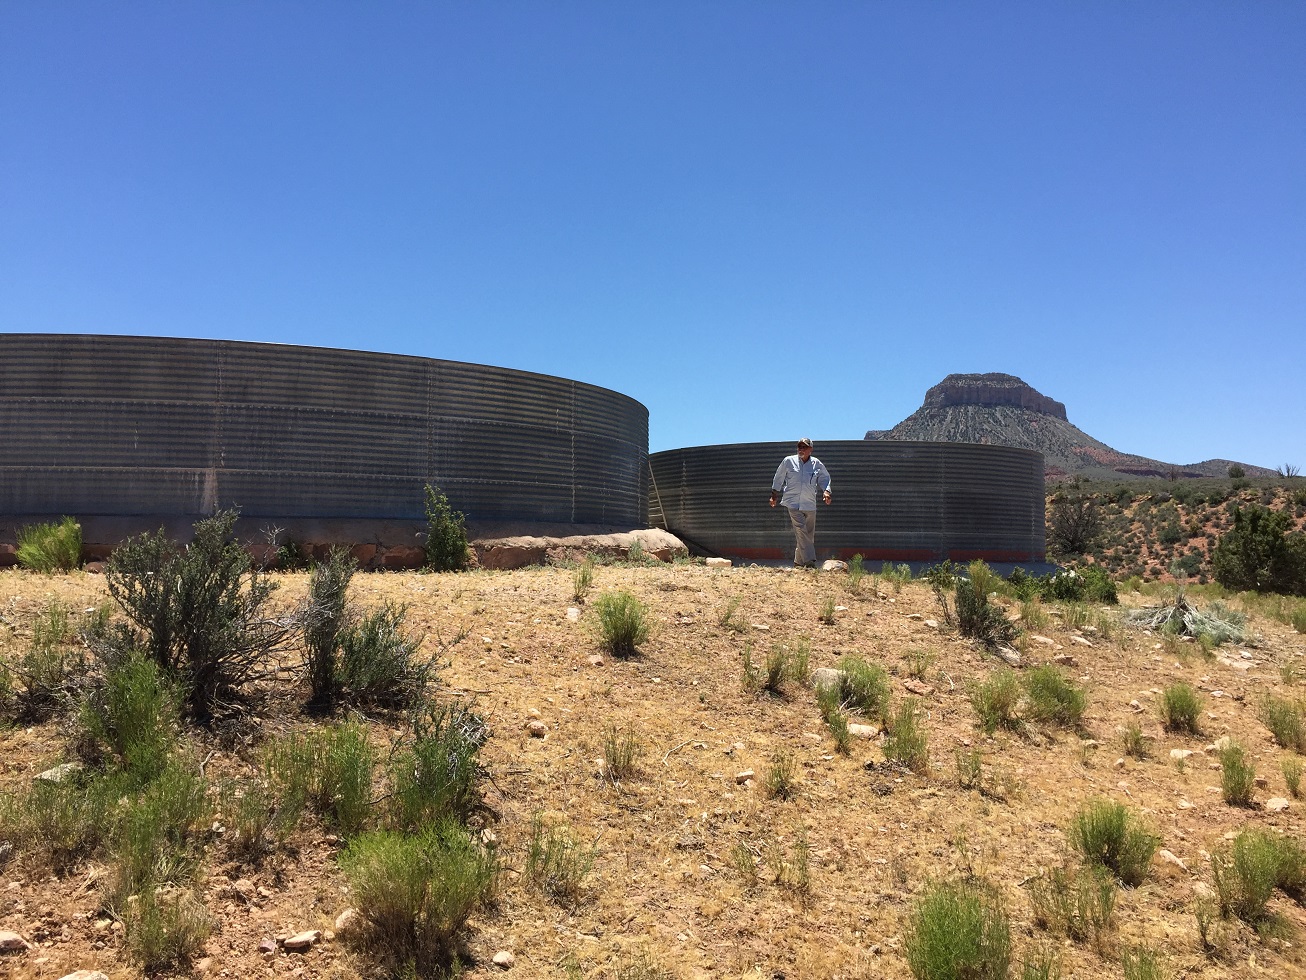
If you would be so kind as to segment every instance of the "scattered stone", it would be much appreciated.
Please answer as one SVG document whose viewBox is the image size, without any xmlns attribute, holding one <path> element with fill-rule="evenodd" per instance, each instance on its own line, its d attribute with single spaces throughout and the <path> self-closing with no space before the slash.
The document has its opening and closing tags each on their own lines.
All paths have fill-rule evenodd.
<svg viewBox="0 0 1306 980">
<path fill-rule="evenodd" d="M 604 660 L 600 655 L 592 654 L 587 657 L 587 662 L 590 666 L 601 667 L 604 665 Z"/>
<path fill-rule="evenodd" d="M 843 572 L 848 570 L 848 564 L 842 561 L 833 559 L 824 561 L 821 567 L 821 571 L 832 572 Z"/>
<path fill-rule="evenodd" d="M 25 952 L 31 948 L 30 944 L 17 933 L 6 930 L 0 930 L 0 954 L 11 954 Z"/>
<path fill-rule="evenodd" d="M 1144 710 L 1142 705 L 1135 699 L 1129 702 L 1128 707 L 1129 707 L 1136 712 L 1140 712 Z"/>
<path fill-rule="evenodd" d="M 937 630 L 939 627 L 937 620 L 931 619 L 926 619 L 922 622 L 926 627 Z"/>
<path fill-rule="evenodd" d="M 321 932 L 317 930 L 308 930 L 296 934 L 285 940 L 282 945 L 287 952 L 306 952 L 321 939 Z"/>
<path fill-rule="evenodd" d="M 567 619 L 573 622 L 578 621 L 581 617 L 581 610 L 577 607 L 568 607 L 566 614 Z"/>
<path fill-rule="evenodd" d="M 903 683 L 905 689 L 911 693 L 923 696 L 927 696 L 934 693 L 933 687 L 918 680 L 910 679 Z"/>
<path fill-rule="evenodd" d="M 1211 744 L 1206 747 L 1206 751 L 1210 753 L 1218 753 L 1225 750 L 1232 744 L 1232 740 L 1230 736 L 1226 735 L 1221 737 Z"/>
<path fill-rule="evenodd" d="M 1035 634 L 1030 637 L 1032 641 L 1042 645 L 1055 647 L 1056 645 L 1055 641 L 1050 638 L 1040 635 Z"/>
<path fill-rule="evenodd" d="M 356 909 L 350 907 L 343 910 L 336 918 L 334 922 L 334 926 L 337 933 L 345 933 L 361 925 L 361 916 Z"/>
<path fill-rule="evenodd" d="M 742 785 L 755 777 L 755 772 L 750 769 L 736 773 L 734 779 L 736 783 Z"/>
<path fill-rule="evenodd" d="M 1177 805 L 1179 809 L 1183 810 L 1194 809 L 1194 804 L 1186 800 L 1180 800 Z"/>
<path fill-rule="evenodd" d="M 766 624 L 756 623 L 750 624 L 754 630 L 763 631 L 769 631 L 769 626 Z"/>
<path fill-rule="evenodd" d="M 277 947 L 276 942 L 270 938 L 263 938 L 258 945 L 258 950 L 261 954 L 268 955 L 275 954 Z"/>
<path fill-rule="evenodd" d="M 1078 666 L 1078 661 L 1073 655 L 1062 653 L 1058 653 L 1052 658 L 1052 662 L 1061 666 L 1074 667 Z"/>
<path fill-rule="evenodd" d="M 1172 749 L 1169 754 L 1171 761 L 1185 761 L 1195 754 L 1194 750 L 1182 749 Z"/>
<path fill-rule="evenodd" d="M 1174 866 L 1184 871 L 1188 870 L 1186 864 L 1171 851 L 1165 848 L 1158 850 L 1157 855 L 1163 862 Z"/>
<path fill-rule="evenodd" d="M 815 690 L 820 691 L 830 688 L 837 688 L 841 686 L 844 678 L 844 671 L 834 668 L 822 667 L 811 670 L 810 681 Z"/>
<path fill-rule="evenodd" d="M 729 568 L 732 567 L 732 560 L 720 557 L 708 557 L 705 562 L 707 567 Z"/>
<path fill-rule="evenodd" d="M 922 620 L 923 618 L 922 614 L 918 613 L 908 613 L 910 614 L 905 614 L 905 618 L 912 620 Z"/>
<path fill-rule="evenodd" d="M 1091 641 L 1084 637 L 1079 635 L 1072 635 L 1070 638 L 1073 643 L 1088 647 L 1092 647 L 1093 645 Z"/>
<path fill-rule="evenodd" d="M 835 612 L 843 612 L 848 611 L 848 607 L 841 605 L 835 605 Z"/>
<path fill-rule="evenodd" d="M 80 969 L 60 978 L 60 980 L 109 980 L 108 976 L 100 971 L 83 969 Z"/>
<path fill-rule="evenodd" d="M 1011 666 L 1018 666 L 1022 663 L 1020 654 L 1016 651 L 1008 647 L 999 647 L 995 652 L 998 657 Z"/>
<path fill-rule="evenodd" d="M 542 715 L 539 709 L 533 707 L 526 710 L 526 715 L 528 719 L 542 719 Z"/>
<path fill-rule="evenodd" d="M 536 738 L 545 738 L 549 729 L 546 724 L 539 720 L 531 720 L 526 724 L 526 729 L 531 737 Z"/>
<path fill-rule="evenodd" d="M 515 964 L 515 957 L 510 951 L 504 950 L 500 950 L 495 953 L 492 958 L 493 964 L 504 969 L 509 969 Z"/>
<path fill-rule="evenodd" d="M 1280 797 L 1276 797 L 1268 799 L 1265 805 L 1267 810 L 1275 812 L 1279 812 L 1287 810 L 1291 805 L 1288 799 Z"/>
<path fill-rule="evenodd" d="M 879 733 L 879 728 L 876 726 L 857 723 L 848 723 L 848 731 L 850 736 L 869 740 L 875 738 Z"/>
<path fill-rule="evenodd" d="M 1268 777 L 1257 775 L 1254 780 L 1255 785 L 1259 788 L 1264 788 L 1268 787 Z"/>
<path fill-rule="evenodd" d="M 59 784 L 67 777 L 83 770 L 83 765 L 79 762 L 69 762 L 54 767 L 39 774 L 35 777 L 36 781 L 52 784 Z"/>
<path fill-rule="evenodd" d="M 1119 769 L 1123 769 L 1125 766 L 1125 759 L 1121 757 L 1117 758 L 1113 764 L 1114 768 Z"/>
</svg>

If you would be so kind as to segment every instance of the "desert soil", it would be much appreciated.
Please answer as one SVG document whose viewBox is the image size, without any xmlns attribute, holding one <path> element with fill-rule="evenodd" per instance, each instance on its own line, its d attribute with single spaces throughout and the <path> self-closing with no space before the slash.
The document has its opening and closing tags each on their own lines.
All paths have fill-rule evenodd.
<svg viewBox="0 0 1306 980">
<path fill-rule="evenodd" d="M 965 691 L 1003 665 L 970 642 L 928 624 L 939 612 L 924 582 L 894 586 L 868 577 L 854 595 L 844 574 L 759 568 L 719 569 L 688 564 L 597 567 L 589 605 L 574 602 L 571 570 L 551 567 L 459 574 L 358 574 L 350 594 L 362 605 L 403 602 L 429 653 L 464 630 L 440 676 L 440 697 L 473 696 L 493 731 L 484 749 L 486 821 L 506 868 L 495 904 L 475 914 L 467 933 L 467 977 L 610 977 L 642 955 L 678 977 L 908 978 L 904 939 L 913 901 L 932 880 L 977 872 L 996 884 L 1012 920 L 1016 958 L 1047 943 L 1061 950 L 1063 977 L 1121 978 L 1120 951 L 1141 943 L 1160 951 L 1169 975 L 1196 979 L 1306 976 L 1306 912 L 1278 894 L 1271 904 L 1287 926 L 1283 937 L 1262 940 L 1244 926 L 1226 923 L 1218 954 L 1201 951 L 1194 918 L 1195 892 L 1212 881 L 1207 855 L 1245 826 L 1302 835 L 1302 800 L 1276 812 L 1263 804 L 1287 797 L 1277 748 L 1255 711 L 1263 694 L 1298 695 L 1280 676 L 1284 664 L 1306 671 L 1306 638 L 1273 620 L 1252 619 L 1256 641 L 1205 659 L 1198 648 L 1130 629 L 1078 633 L 1056 619 L 1020 642 L 1026 665 L 1069 654 L 1091 700 L 1081 729 L 983 735 Z M 216 926 L 193 970 L 205 976 L 339 978 L 370 975 L 368 962 L 330 931 L 351 898 L 335 860 L 343 843 L 313 823 L 256 865 L 236 863 L 215 833 L 200 887 Z M 792 683 L 783 698 L 746 692 L 740 665 L 747 644 L 761 661 L 773 645 L 809 642 L 813 669 L 854 652 L 890 670 L 895 701 L 905 695 L 911 663 L 930 657 L 922 700 L 931 761 L 924 776 L 885 765 L 881 737 L 855 740 L 850 756 L 837 754 L 809 688 Z M 1130 805 L 1148 821 L 1183 867 L 1156 857 L 1146 882 L 1119 894 L 1116 932 L 1101 949 L 1048 935 L 1034 924 L 1028 887 L 1035 876 L 1070 859 L 1065 828 L 1080 805 L 1100 796 Z M 84 967 L 118 978 L 137 977 L 97 899 L 105 868 L 92 862 L 61 878 L 21 852 L 0 866 L 0 930 L 13 930 L 34 944 L 29 951 L 0 958 L 0 976 L 55 978 Z M 0 573 L 0 658 L 22 651 L 39 610 L 53 598 L 82 610 L 107 599 L 98 575 L 45 576 L 13 570 Z M 535 891 L 520 875 L 533 816 L 568 826 L 597 855 L 578 902 L 565 906 Z M 299 712 L 302 690 L 275 694 L 239 737 L 194 736 L 193 749 L 211 774 L 254 779 L 261 740 L 320 722 Z M 23 793 L 39 773 L 69 758 L 67 718 L 0 732 L 0 789 Z M 615 660 L 601 649 L 591 607 L 594 596 L 628 589 L 650 606 L 654 632 L 634 659 Z M 1225 805 L 1214 753 L 1203 748 L 1226 733 L 1244 744 L 1265 782 L 1252 809 Z M 1203 735 L 1195 738 L 1166 733 L 1156 718 L 1160 690 L 1182 679 L 1201 691 Z M 644 750 L 637 774 L 614 785 L 599 772 L 608 727 L 635 732 Z M 976 746 L 1006 799 L 959 787 L 955 753 Z M 789 800 L 767 798 L 763 777 L 779 752 L 796 762 L 797 790 Z M 776 855 L 795 860 L 803 834 L 810 848 L 810 890 L 776 882 Z M 320 928 L 326 938 L 305 954 L 259 953 L 260 940 Z M 1125 758 L 1120 731 L 1133 721 L 1152 737 L 1148 759 Z M 307 575 L 280 575 L 279 601 L 290 605 L 305 594 Z M 741 843 L 757 860 L 757 881 L 749 884 L 731 861 Z M 371 719 L 372 737 L 382 751 L 396 733 L 393 721 Z M 839 605 L 831 626 L 817 618 L 827 599 Z M 537 711 L 547 737 L 532 737 L 526 727 Z M 490 961 L 504 949 L 516 960 L 506 971 Z M 1171 749 L 1195 750 L 1183 767 L 1171 760 Z M 720 623 L 734 601 L 739 630 Z M 1152 601 L 1123 595 L 1125 606 Z"/>
</svg>

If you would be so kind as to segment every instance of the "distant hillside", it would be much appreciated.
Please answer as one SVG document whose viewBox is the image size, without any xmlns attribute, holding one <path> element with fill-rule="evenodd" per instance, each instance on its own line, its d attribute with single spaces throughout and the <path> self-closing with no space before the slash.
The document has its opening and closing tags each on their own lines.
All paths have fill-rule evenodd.
<svg viewBox="0 0 1306 980">
<path fill-rule="evenodd" d="M 1038 450 L 1044 454 L 1046 475 L 1053 479 L 1072 476 L 1100 479 L 1118 479 L 1123 476 L 1172 478 L 1225 477 L 1234 460 L 1214 459 L 1188 464 L 1176 464 L 1120 452 L 1085 433 L 1068 421 L 1064 404 L 1045 396 L 1015 376 L 1001 373 L 952 374 L 927 391 L 923 406 L 890 430 L 868 430 L 865 439 L 912 440 L 990 444 Z M 1248 477 L 1275 475 L 1273 470 L 1240 463 Z"/>
</svg>

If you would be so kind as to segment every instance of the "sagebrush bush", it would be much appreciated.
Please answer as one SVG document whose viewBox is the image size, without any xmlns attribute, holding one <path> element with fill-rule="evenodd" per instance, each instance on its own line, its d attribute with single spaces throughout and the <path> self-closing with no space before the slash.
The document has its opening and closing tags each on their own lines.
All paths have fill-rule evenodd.
<svg viewBox="0 0 1306 980">
<path fill-rule="evenodd" d="M 1000 727 L 1018 731 L 1022 724 L 1018 714 L 1018 707 L 1022 696 L 1020 682 L 1014 672 L 1005 667 L 995 671 L 983 682 L 971 685 L 968 690 L 969 698 L 984 731 L 990 734 Z"/>
<path fill-rule="evenodd" d="M 375 762 L 365 729 L 357 723 L 344 723 L 301 735 L 293 733 L 268 745 L 264 753 L 264 768 L 270 785 L 277 794 L 276 828 L 283 837 L 293 830 L 305 808 L 311 809 L 347 835 L 360 831 L 369 813 L 372 776 Z"/>
<path fill-rule="evenodd" d="M 392 824 L 399 829 L 411 830 L 447 818 L 465 821 L 481 800 L 477 782 L 480 772 L 478 753 L 490 736 L 485 721 L 470 705 L 455 701 L 447 704 L 426 703 L 410 717 L 410 733 L 392 753 L 389 765 L 393 790 L 391 801 Z"/>
<path fill-rule="evenodd" d="M 914 905 L 906 936 L 905 951 L 909 967 L 917 980 L 1006 980 L 1010 968 L 1011 952 L 1010 926 L 996 891 L 985 883 L 974 881 L 934 883 Z"/>
<path fill-rule="evenodd" d="M 591 589 L 593 584 L 594 570 L 594 562 L 592 556 L 587 554 L 573 573 L 573 591 L 572 596 L 573 600 L 579 603 L 583 602 Z"/>
<path fill-rule="evenodd" d="M 336 671 L 338 687 L 353 702 L 389 708 L 409 707 L 420 703 L 428 688 L 435 667 L 432 662 L 418 659 L 421 637 L 409 633 L 406 627 L 407 607 L 387 602 L 344 628 L 339 635 L 339 663 Z"/>
<path fill-rule="evenodd" d="M 464 514 L 452 509 L 445 494 L 429 484 L 424 487 L 427 534 L 424 546 L 426 566 L 436 572 L 460 571 L 467 568 L 471 558 L 466 531 Z"/>
<path fill-rule="evenodd" d="M 974 639 L 988 647 L 995 647 L 1011 643 L 1017 633 L 1017 628 L 1006 616 L 1001 608 L 988 601 L 987 594 L 981 594 L 974 583 L 968 579 L 958 578 L 955 588 L 955 614 L 957 627 L 962 636 Z"/>
<path fill-rule="evenodd" d="M 307 598 L 301 613 L 306 651 L 306 670 L 311 692 L 311 704 L 323 709 L 329 709 L 335 700 L 339 683 L 339 656 L 341 632 L 347 625 L 347 592 L 357 564 L 344 548 L 332 548 L 326 562 L 315 565 L 310 576 Z"/>
<path fill-rule="evenodd" d="M 1056 667 L 1049 664 L 1033 668 L 1024 676 L 1024 684 L 1028 702 L 1028 716 L 1033 719 L 1068 726 L 1079 725 L 1087 705 L 1087 695 L 1083 688 L 1074 684 Z"/>
<path fill-rule="evenodd" d="M 1279 745 L 1300 752 L 1306 752 L 1306 724 L 1300 703 L 1268 694 L 1260 705 L 1259 716 Z"/>
<path fill-rule="evenodd" d="M 642 742 L 636 733 L 629 728 L 621 729 L 614 725 L 610 725 L 605 729 L 603 745 L 604 764 L 603 775 L 614 783 L 631 776 L 637 771 L 638 763 L 644 751 Z"/>
<path fill-rule="evenodd" d="M 117 813 L 110 840 L 114 868 L 108 901 L 111 908 L 126 909 L 129 897 L 160 886 L 184 886 L 193 879 L 201 857 L 202 844 L 198 836 L 207 826 L 211 810 L 204 779 L 198 772 L 178 761 L 167 766 Z"/>
<path fill-rule="evenodd" d="M 1086 863 L 1100 865 L 1111 871 L 1123 884 L 1134 888 L 1143 881 L 1160 840 L 1125 805 L 1103 799 L 1090 802 L 1079 810 L 1072 819 L 1068 832 L 1070 843 Z"/>
<path fill-rule="evenodd" d="M 1081 868 L 1054 868 L 1034 879 L 1030 885 L 1030 897 L 1036 924 L 1056 935 L 1064 935 L 1078 942 L 1092 941 L 1100 946 L 1113 927 L 1117 895 L 1117 883 L 1111 872 L 1098 864 Z"/>
<path fill-rule="evenodd" d="M 139 965 L 146 974 L 153 975 L 173 966 L 184 966 L 201 951 L 212 929 L 212 921 L 201 900 L 188 888 L 146 889 L 124 910 L 121 920 L 124 924 L 126 949 L 130 960 Z"/>
<path fill-rule="evenodd" d="M 621 658 L 633 656 L 637 652 L 637 648 L 649 638 L 648 608 L 629 592 L 604 593 L 594 602 L 594 608 L 597 613 L 601 635 L 605 646 L 613 656 Z"/>
<path fill-rule="evenodd" d="M 64 516 L 58 523 L 29 525 L 19 528 L 17 536 L 16 560 L 20 566 L 37 572 L 50 573 L 59 571 L 67 572 L 80 567 L 83 542 L 81 525 L 73 518 Z"/>
<path fill-rule="evenodd" d="M 458 937 L 475 908 L 493 894 L 499 869 L 495 857 L 475 842 L 465 828 L 453 821 L 441 821 L 412 836 L 389 831 L 368 832 L 352 841 L 339 860 L 353 891 L 353 902 L 365 924 L 356 941 L 376 954 L 392 970 L 407 970 L 419 976 L 431 975 L 452 963 L 456 953 Z"/>
<path fill-rule="evenodd" d="M 864 658 L 854 654 L 848 654 L 841 657 L 836 666 L 842 673 L 838 694 L 840 702 L 851 710 L 867 718 L 883 719 L 889 705 L 890 687 L 888 674 L 881 666 L 867 662 Z"/>
<path fill-rule="evenodd" d="M 70 609 L 58 600 L 50 600 L 42 609 L 33 623 L 32 638 L 27 650 L 15 662 L 0 664 L 6 677 L 16 678 L 19 683 L 12 696 L 17 719 L 24 722 L 39 722 L 59 713 L 76 702 L 80 688 L 85 684 L 89 669 L 83 645 L 73 643 L 74 633 Z M 84 620 L 80 632 L 103 618 L 95 611 Z"/>
<path fill-rule="evenodd" d="M 1221 914 L 1236 917 L 1254 926 L 1268 918 L 1267 906 L 1275 888 L 1279 887 L 1287 853 L 1283 838 L 1264 830 L 1254 829 L 1241 832 L 1229 847 L 1210 856 L 1213 878 Z"/>
<path fill-rule="evenodd" d="M 1160 705 L 1160 715 L 1162 723 L 1167 730 L 1192 734 L 1200 734 L 1199 723 L 1201 708 L 1199 697 L 1195 689 L 1186 683 L 1178 682 L 1168 686 L 1163 690 Z"/>
<path fill-rule="evenodd" d="M 209 717 L 221 697 L 234 692 L 266 668 L 271 652 L 295 629 L 292 619 L 271 615 L 267 604 L 277 585 L 253 565 L 246 550 L 232 537 L 238 513 L 228 510 L 195 524 L 193 541 L 182 549 L 161 530 L 130 539 L 114 551 L 105 568 L 106 589 L 133 625 L 97 637 L 97 651 L 105 661 L 123 656 L 128 649 L 142 649 L 183 688 L 190 713 L 202 718 Z"/>
</svg>

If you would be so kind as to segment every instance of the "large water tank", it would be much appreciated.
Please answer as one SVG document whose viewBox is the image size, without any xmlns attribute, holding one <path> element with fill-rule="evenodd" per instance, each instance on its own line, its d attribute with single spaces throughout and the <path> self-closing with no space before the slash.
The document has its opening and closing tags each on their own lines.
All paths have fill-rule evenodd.
<svg viewBox="0 0 1306 980">
<path fill-rule="evenodd" d="M 993 563 L 1043 563 L 1045 555 L 1043 455 L 1035 451 L 986 445 L 906 441 L 841 440 L 816 443 L 814 453 L 832 474 L 832 505 L 819 505 L 816 537 L 818 556 L 902 562 L 967 561 L 978 557 Z M 705 551 L 734 558 L 760 560 L 791 560 L 795 544 L 785 509 L 767 506 L 772 479 L 783 457 L 796 453 L 794 441 L 691 447 L 651 455 L 650 520 Z"/>
<path fill-rule="evenodd" d="M 0 517 L 67 515 L 199 516 L 237 505 L 247 518 L 422 518 L 424 484 L 436 484 L 471 519 L 644 527 L 646 523 L 648 412 L 639 402 L 613 391 L 565 379 L 501 368 L 409 356 L 245 342 L 88 335 L 6 334 L 0 342 Z"/>
</svg>

